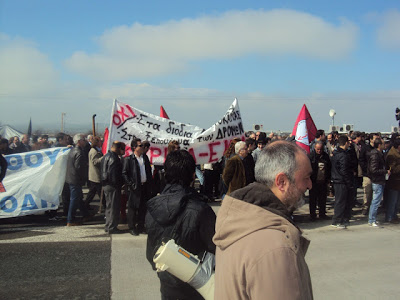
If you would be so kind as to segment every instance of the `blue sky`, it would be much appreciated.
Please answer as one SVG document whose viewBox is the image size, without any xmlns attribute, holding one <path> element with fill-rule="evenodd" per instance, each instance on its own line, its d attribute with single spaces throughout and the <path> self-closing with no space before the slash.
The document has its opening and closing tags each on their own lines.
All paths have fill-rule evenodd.
<svg viewBox="0 0 400 300">
<path fill-rule="evenodd" d="M 66 125 L 90 125 L 92 115 L 97 114 L 98 123 L 108 123 L 113 98 L 148 112 L 158 114 L 160 105 L 164 106 L 170 118 L 208 128 L 222 116 L 234 99 L 238 98 L 245 128 L 250 130 L 253 124 L 263 124 L 266 130 L 291 131 L 302 104 L 306 104 L 318 128 L 328 129 L 331 122 L 328 112 L 331 108 L 336 110 L 335 124 L 353 124 L 358 131 L 389 131 L 395 124 L 394 111 L 400 104 L 400 1 L 205 1 L 193 3 L 186 1 L 0 1 L 0 122 L 19 127 L 32 117 L 33 125 L 42 128 L 59 126 L 62 112 L 66 112 Z"/>
</svg>

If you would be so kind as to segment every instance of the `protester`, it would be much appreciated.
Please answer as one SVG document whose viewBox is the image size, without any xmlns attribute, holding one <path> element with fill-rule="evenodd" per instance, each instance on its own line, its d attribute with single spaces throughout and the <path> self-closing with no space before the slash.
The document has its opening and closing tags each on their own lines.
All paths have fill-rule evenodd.
<svg viewBox="0 0 400 300">
<path fill-rule="evenodd" d="M 105 227 L 105 231 L 109 234 L 117 234 L 122 232 L 118 228 L 120 212 L 120 207 L 121 189 L 123 184 L 122 169 L 122 163 L 120 158 L 125 152 L 125 144 L 118 141 L 114 141 L 111 148 L 101 161 L 100 169 L 101 179 L 105 196 L 106 202 L 105 214 L 106 218 Z"/>
<path fill-rule="evenodd" d="M 67 164 L 66 181 L 69 185 L 70 191 L 70 201 L 67 220 L 67 226 L 77 226 L 82 224 L 76 221 L 76 210 L 79 209 L 83 217 L 82 222 L 89 220 L 89 214 L 87 209 L 83 202 L 83 197 L 82 186 L 86 183 L 88 174 L 88 162 L 87 157 L 83 154 L 83 149 L 87 142 L 83 134 L 76 134 L 73 139 L 75 147 L 69 151 Z"/>
<path fill-rule="evenodd" d="M 268 141 L 266 137 L 261 136 L 257 141 L 257 147 L 252 153 L 253 158 L 255 163 L 257 162 L 258 156 L 264 147 L 267 145 Z"/>
<path fill-rule="evenodd" d="M 255 164 L 253 156 L 251 155 L 252 153 L 256 148 L 256 142 L 255 140 L 251 138 L 247 138 L 245 141 L 247 148 L 248 155 L 243 159 L 243 164 L 245 169 L 246 185 L 247 185 L 255 181 L 254 168 L 255 170 Z"/>
<path fill-rule="evenodd" d="M 309 159 L 302 149 L 293 143 L 285 141 L 277 141 L 267 146 L 260 154 L 255 169 L 256 182 L 235 191 L 225 198 L 219 211 L 216 224 L 216 233 L 213 239 L 217 247 L 216 254 L 215 285 L 215 299 L 313 299 L 310 275 L 304 258 L 308 247 L 309 241 L 302 237 L 301 231 L 293 222 L 291 215 L 294 210 L 301 205 L 301 199 L 304 192 L 312 187 L 310 176 L 312 172 Z"/>
<path fill-rule="evenodd" d="M 129 232 L 136 237 L 140 233 L 145 233 L 145 228 L 146 202 L 150 198 L 152 179 L 150 162 L 146 154 L 145 154 L 141 139 L 135 138 L 131 142 L 131 148 L 133 152 L 130 156 L 126 157 L 123 162 L 123 168 L 122 172 L 124 181 L 127 186 L 129 191 L 128 202 L 128 213 L 127 217 Z"/>
<path fill-rule="evenodd" d="M 4 155 L 0 154 L 0 183 L 1 183 L 6 175 L 7 167 L 8 165 L 6 159 L 2 156 Z M 9 144 L 2 143 L 0 145 L 0 150 L 2 150 Z"/>
<path fill-rule="evenodd" d="M 93 199 L 96 194 L 96 192 L 101 200 L 101 186 L 100 165 L 103 155 L 101 151 L 101 141 L 100 137 L 94 136 L 92 140 L 91 148 L 88 155 L 89 163 L 89 171 L 88 175 L 89 185 L 89 190 L 85 202 L 87 209 L 90 209 L 90 203 Z"/>
<path fill-rule="evenodd" d="M 243 187 L 246 185 L 246 181 L 245 170 L 243 160 L 248 154 L 247 146 L 245 142 L 240 141 L 235 144 L 235 153 L 237 154 L 227 161 L 226 166 L 223 172 L 222 178 L 225 184 L 228 188 L 227 193 L 228 195 L 234 191 Z"/>
<path fill-rule="evenodd" d="M 351 215 L 353 196 L 354 183 L 353 176 L 354 175 L 352 165 L 350 161 L 351 157 L 348 151 L 350 144 L 347 136 L 341 135 L 338 139 L 338 147 L 334 150 L 332 160 L 331 158 L 332 166 L 331 176 L 334 186 L 335 193 L 334 216 L 331 225 L 337 228 L 344 229 L 348 226 Z"/>
<path fill-rule="evenodd" d="M 389 151 L 386 158 L 386 168 L 390 171 L 390 175 L 388 179 L 386 184 L 388 189 L 387 205 L 386 212 L 385 221 L 391 223 L 399 223 L 398 219 L 397 214 L 399 210 L 400 200 L 400 137 L 393 140 L 392 148 Z"/>
<path fill-rule="evenodd" d="M 309 155 L 310 160 L 313 171 L 311 178 L 312 182 L 312 188 L 309 193 L 309 202 L 310 218 L 312 221 L 316 220 L 316 208 L 318 203 L 319 219 L 329 219 L 326 214 L 327 188 L 330 181 L 331 175 L 331 162 L 328 154 L 324 150 L 324 145 L 322 141 L 316 141 L 314 147 L 314 151 L 311 151 Z"/>
<path fill-rule="evenodd" d="M 379 205 L 382 199 L 385 183 L 385 175 L 388 174 L 390 175 L 390 171 L 387 171 L 385 167 L 385 163 L 382 151 L 384 147 L 383 142 L 380 138 L 376 138 L 374 142 L 374 149 L 370 152 L 370 156 L 367 169 L 368 171 L 368 175 L 371 180 L 372 184 L 373 195 L 370 208 L 369 215 L 368 224 L 373 227 L 379 227 L 378 223 L 376 219 Z"/>
<path fill-rule="evenodd" d="M 147 204 L 148 212 L 146 216 L 146 226 L 148 233 L 146 252 L 147 259 L 155 270 L 153 259 L 154 255 L 163 240 L 174 239 L 176 243 L 191 253 L 199 256 L 206 251 L 215 253 L 215 246 L 212 241 L 215 225 L 215 214 L 211 208 L 207 203 L 207 198 L 196 192 L 190 185 L 194 179 L 195 171 L 195 162 L 192 156 L 186 150 L 180 150 L 169 153 L 164 164 L 167 185 L 160 195 L 149 200 Z M 167 272 L 157 272 L 161 285 L 161 299 L 203 299 L 195 289 Z"/>
</svg>

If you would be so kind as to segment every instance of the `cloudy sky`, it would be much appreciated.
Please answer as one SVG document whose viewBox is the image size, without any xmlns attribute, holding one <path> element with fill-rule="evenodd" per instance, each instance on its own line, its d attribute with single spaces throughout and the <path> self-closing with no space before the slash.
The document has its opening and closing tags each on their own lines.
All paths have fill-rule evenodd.
<svg viewBox="0 0 400 300">
<path fill-rule="evenodd" d="M 330 109 L 336 110 L 335 125 L 354 124 L 356 130 L 369 131 L 390 131 L 395 124 L 394 109 L 400 105 L 400 2 L 391 0 L 379 1 L 319 1 L 248 1 L 138 1 L 114 1 L 0 0 L 0 123 L 26 128 L 30 117 L 35 128 L 60 127 L 61 113 L 65 113 L 66 128 L 73 125 L 91 125 L 91 116 L 96 113 L 98 123 L 109 123 L 112 102 L 115 98 L 147 112 L 158 114 L 161 104 L 172 119 L 206 128 L 220 119 L 234 99 L 238 99 L 245 127 L 249 131 L 254 124 L 262 124 L 266 130 L 291 131 L 302 105 L 306 104 L 318 128 L 328 129 L 332 121 L 328 114 Z"/>
</svg>

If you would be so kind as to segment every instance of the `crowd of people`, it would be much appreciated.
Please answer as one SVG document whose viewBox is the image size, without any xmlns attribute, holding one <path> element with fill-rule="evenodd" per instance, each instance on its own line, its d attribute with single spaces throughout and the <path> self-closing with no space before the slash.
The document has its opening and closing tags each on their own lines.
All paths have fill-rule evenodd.
<svg viewBox="0 0 400 300">
<path fill-rule="evenodd" d="M 126 144 L 114 140 L 109 151 L 103 156 L 101 149 L 101 137 L 76 134 L 73 138 L 60 132 L 55 146 L 69 146 L 66 180 L 62 195 L 63 212 L 67 217 L 67 226 L 78 226 L 94 217 L 89 205 L 96 194 L 103 200 L 102 204 L 105 208 L 105 232 L 112 234 L 124 233 L 117 226 L 122 222 L 127 224 L 129 233 L 135 236 L 143 233 L 148 234 L 146 256 L 154 269 L 153 257 L 162 242 L 173 238 L 178 244 L 199 257 L 206 251 L 216 254 L 215 293 L 217 299 L 242 299 L 259 298 L 267 294 L 280 299 L 313 299 L 310 275 L 304 258 L 309 244 L 293 221 L 293 212 L 304 204 L 304 195 L 309 189 L 309 209 L 311 221 L 331 219 L 327 214 L 326 202 L 329 195 L 334 197 L 333 227 L 345 229 L 349 225 L 354 206 L 362 206 L 362 213 L 367 216 L 370 227 L 380 227 L 377 216 L 379 207 L 385 210 L 385 222 L 397 224 L 400 200 L 400 136 L 396 133 L 387 138 L 378 133 L 368 134 L 356 131 L 343 134 L 333 132 L 326 135 L 323 130 L 317 130 L 315 141 L 311 141 L 309 154 L 296 145 L 294 136 L 277 136 L 263 132 L 248 132 L 244 140 L 237 138 L 233 139 L 221 158 L 215 163 L 196 166 L 194 158 L 175 141 L 169 143 L 167 156 L 163 166 L 152 166 L 146 154 L 151 144 L 134 137 L 130 144 L 132 154 L 124 157 Z M 202 299 L 193 287 L 166 272 L 159 272 L 162 299 Z M 24 135 L 21 143 L 16 139 L 1 148 L 2 154 L 23 152 L 32 150 L 28 136 Z M 222 199 L 218 218 L 208 204 L 217 198 Z M 363 203 L 357 201 L 357 188 L 363 189 Z M 40 150 L 49 145 L 43 136 L 38 145 Z M 84 201 L 82 189 L 86 184 L 90 189 Z M 200 187 L 195 190 L 194 181 L 198 176 Z M 78 220 L 76 215 L 79 208 L 82 218 Z M 271 275 L 265 280 L 265 274 Z"/>
</svg>

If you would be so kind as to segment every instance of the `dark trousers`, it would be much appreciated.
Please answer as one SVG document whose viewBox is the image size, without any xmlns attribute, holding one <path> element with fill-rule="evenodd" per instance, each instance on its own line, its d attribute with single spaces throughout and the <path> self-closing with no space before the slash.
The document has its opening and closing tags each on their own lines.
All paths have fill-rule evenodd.
<svg viewBox="0 0 400 300">
<path fill-rule="evenodd" d="M 204 172 L 204 180 L 205 178 L 204 185 L 204 192 L 211 200 L 213 196 L 214 196 L 218 197 L 219 195 L 218 187 L 219 183 L 219 178 L 220 176 L 218 171 L 205 169 Z"/>
<path fill-rule="evenodd" d="M 83 202 L 83 197 L 82 186 L 80 185 L 69 184 L 70 192 L 70 200 L 68 213 L 67 222 L 70 223 L 75 222 L 76 210 L 79 209 L 83 217 L 85 217 L 89 215 L 89 214 Z"/>
<path fill-rule="evenodd" d="M 310 217 L 315 219 L 316 215 L 316 207 L 318 203 L 319 212 L 319 216 L 325 216 L 326 214 L 327 189 L 327 184 L 324 182 L 316 183 L 318 182 L 313 182 L 312 188 L 309 193 L 309 203 Z"/>
<path fill-rule="evenodd" d="M 69 184 L 65 182 L 64 185 L 62 192 L 62 196 L 63 210 L 63 214 L 64 216 L 68 216 L 68 213 L 70 201 L 70 191 Z"/>
<path fill-rule="evenodd" d="M 140 191 L 137 196 L 141 195 L 140 196 L 140 201 L 133 201 L 133 197 L 129 197 L 127 205 L 128 207 L 127 221 L 129 230 L 132 230 L 136 228 L 140 230 L 144 229 L 145 217 L 147 209 L 146 205 L 148 198 L 149 200 L 149 195 L 148 184 L 144 183 L 141 187 Z M 135 193 L 135 191 L 130 191 L 131 193 Z"/>
<path fill-rule="evenodd" d="M 344 184 L 334 184 L 335 194 L 334 215 L 333 219 L 332 224 L 342 224 L 349 221 L 351 216 L 351 212 L 352 204 L 354 197 L 354 189 L 349 187 Z"/>
<path fill-rule="evenodd" d="M 105 185 L 103 188 L 106 200 L 105 217 L 106 217 L 105 230 L 110 231 L 117 229 L 118 223 L 119 223 L 120 209 L 121 188 L 117 188 L 110 185 Z"/>
<path fill-rule="evenodd" d="M 101 200 L 101 187 L 102 189 L 101 183 L 97 183 L 95 182 L 89 181 L 89 189 L 85 202 L 86 207 L 89 208 L 90 203 L 93 199 L 96 194 L 97 192 L 97 194 Z"/>
</svg>

